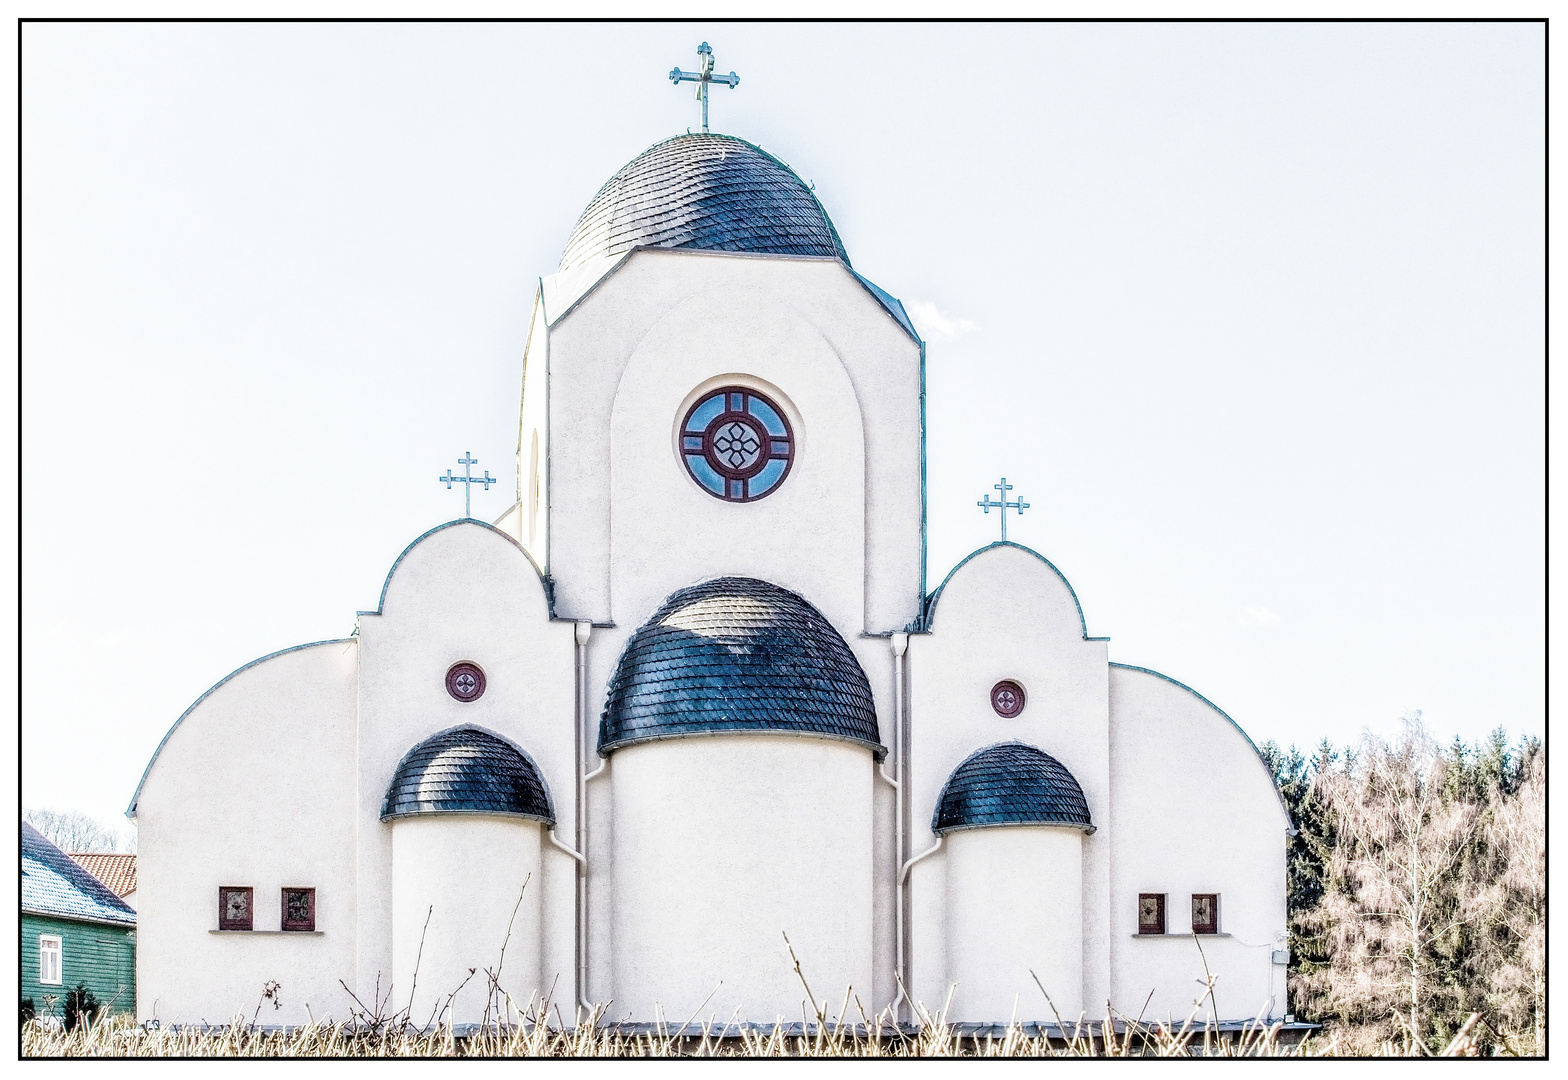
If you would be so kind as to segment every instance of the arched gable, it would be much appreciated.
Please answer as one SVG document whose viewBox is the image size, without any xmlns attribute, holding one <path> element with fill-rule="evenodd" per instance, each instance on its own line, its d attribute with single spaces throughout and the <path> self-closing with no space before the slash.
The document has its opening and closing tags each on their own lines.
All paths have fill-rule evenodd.
<svg viewBox="0 0 1568 1080">
<path fill-rule="evenodd" d="M 165 748 L 189 718 L 206 702 L 228 684 L 246 672 L 290 654 L 332 645 L 355 645 L 357 640 L 351 638 L 331 639 L 289 647 L 253 660 L 229 673 L 204 692 L 178 717 L 165 734 L 149 759 L 125 813 L 128 819 L 135 820 L 138 802 L 149 777 Z"/>
<path fill-rule="evenodd" d="M 523 556 L 538 582 L 547 613 L 551 619 L 555 617 L 553 598 L 549 583 L 530 554 L 516 538 L 498 527 L 473 518 L 464 518 L 447 522 L 429 529 L 407 545 L 394 562 L 389 570 L 379 597 L 377 608 L 372 611 L 358 611 L 357 615 L 381 615 L 385 613 L 386 601 L 396 575 L 410 554 L 437 534 L 457 526 L 472 526 L 487 530 L 506 541 Z"/>
<path fill-rule="evenodd" d="M 1054 575 L 1070 600 L 1076 617 L 1081 638 L 1085 640 L 1106 640 L 1088 636 L 1082 607 L 1071 584 L 1057 567 L 1042 555 L 1030 548 L 1011 541 L 999 541 L 976 550 L 955 565 L 942 582 L 925 600 L 920 629 L 929 632 L 934 626 L 938 603 L 959 572 L 977 560 L 999 550 L 1012 549 L 1033 557 Z"/>
<path fill-rule="evenodd" d="M 1279 791 L 1272 771 L 1256 744 L 1241 726 L 1226 712 L 1193 688 L 1165 674 L 1143 667 L 1117 662 L 1109 662 L 1109 668 L 1140 673 L 1161 681 L 1177 691 L 1189 696 L 1225 722 L 1246 744 L 1266 778 L 1270 788 L 1274 793 L 1285 822 L 1288 835 L 1296 835 L 1296 830 L 1283 797 Z M 1116 724 L 1115 698 L 1113 694 L 1112 726 Z"/>
</svg>

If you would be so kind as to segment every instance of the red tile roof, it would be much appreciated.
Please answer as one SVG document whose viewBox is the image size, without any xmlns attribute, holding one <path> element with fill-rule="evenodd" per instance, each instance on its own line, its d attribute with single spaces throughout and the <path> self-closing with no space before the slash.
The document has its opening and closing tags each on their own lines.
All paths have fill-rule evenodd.
<svg viewBox="0 0 1568 1080">
<path fill-rule="evenodd" d="M 123 897 L 136 890 L 136 855 L 120 853 L 71 853 L 70 857 L 86 871 L 102 882 L 118 896 Z"/>
</svg>

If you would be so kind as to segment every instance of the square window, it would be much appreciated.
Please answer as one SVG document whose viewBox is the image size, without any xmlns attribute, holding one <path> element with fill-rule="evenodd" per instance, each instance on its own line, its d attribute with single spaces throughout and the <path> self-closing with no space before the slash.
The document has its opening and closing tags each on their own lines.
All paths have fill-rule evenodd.
<svg viewBox="0 0 1568 1080">
<path fill-rule="evenodd" d="M 219 930 L 249 931 L 253 929 L 253 889 L 249 887 L 219 887 Z"/>
<path fill-rule="evenodd" d="M 1193 932 L 1197 934 L 1218 934 L 1218 894 L 1193 894 L 1191 898 L 1191 923 Z"/>
<path fill-rule="evenodd" d="M 315 931 L 315 888 L 285 888 L 282 892 L 282 918 L 281 929 L 285 931 Z"/>
<path fill-rule="evenodd" d="M 1138 933 L 1160 935 L 1165 933 L 1165 894 L 1140 894 L 1138 910 Z"/>
<path fill-rule="evenodd" d="M 39 935 L 39 975 L 38 980 L 41 984 L 56 985 L 63 985 L 63 941 L 59 936 Z"/>
</svg>

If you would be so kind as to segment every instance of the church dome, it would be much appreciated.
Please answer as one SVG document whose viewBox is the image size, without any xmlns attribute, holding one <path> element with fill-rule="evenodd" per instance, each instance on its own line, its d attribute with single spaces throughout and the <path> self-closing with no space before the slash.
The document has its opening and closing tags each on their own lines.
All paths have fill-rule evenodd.
<svg viewBox="0 0 1568 1080">
<path fill-rule="evenodd" d="M 878 758 L 883 756 L 872 693 L 863 670 L 842 637 L 814 607 L 795 593 L 759 580 L 729 576 L 675 592 L 629 640 L 612 678 L 599 732 L 599 751 L 602 756 L 621 746 L 657 739 L 744 731 L 788 733 L 843 740 L 868 746 Z"/>
<path fill-rule="evenodd" d="M 1049 754 L 1021 742 L 1013 741 L 986 747 L 970 755 L 951 774 L 940 795 L 932 827 L 937 834 L 962 829 L 1007 825 L 1073 825 L 1092 831 L 1088 807 L 1080 786 L 1069 770 Z"/>
<path fill-rule="evenodd" d="M 656 144 L 621 169 L 599 190 L 574 227 L 560 262 L 561 272 L 599 257 L 619 255 L 636 246 L 832 257 L 850 262 L 833 224 L 812 190 L 784 163 L 751 144 L 731 135 L 685 134 Z"/>
<path fill-rule="evenodd" d="M 506 815 L 534 818 L 553 826 L 554 816 L 546 789 L 534 764 L 512 744 L 477 728 L 465 727 L 437 734 L 412 748 L 399 763 L 384 799 L 381 820 L 414 815 L 464 813 Z"/>
</svg>

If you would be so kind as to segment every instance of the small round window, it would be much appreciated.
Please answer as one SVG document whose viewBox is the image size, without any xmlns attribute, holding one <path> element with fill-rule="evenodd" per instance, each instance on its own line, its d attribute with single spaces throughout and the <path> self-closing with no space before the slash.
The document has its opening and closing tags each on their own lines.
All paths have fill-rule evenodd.
<svg viewBox="0 0 1568 1080">
<path fill-rule="evenodd" d="M 462 662 L 452 666 L 446 676 L 446 687 L 450 695 L 459 701 L 467 702 L 476 700 L 485 692 L 486 682 L 484 672 L 476 665 L 469 662 Z"/>
<path fill-rule="evenodd" d="M 1024 709 L 1026 697 L 1023 687 L 1017 682 L 1012 680 L 1002 680 L 991 689 L 991 704 L 996 713 L 1005 718 L 1017 717 Z"/>
<path fill-rule="evenodd" d="M 721 388 L 703 396 L 688 412 L 681 427 L 680 453 L 691 478 L 715 497 L 733 502 L 751 502 L 773 492 L 787 476 L 793 461 L 796 440 L 782 410 L 766 397 L 745 387 Z"/>
</svg>

